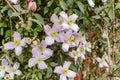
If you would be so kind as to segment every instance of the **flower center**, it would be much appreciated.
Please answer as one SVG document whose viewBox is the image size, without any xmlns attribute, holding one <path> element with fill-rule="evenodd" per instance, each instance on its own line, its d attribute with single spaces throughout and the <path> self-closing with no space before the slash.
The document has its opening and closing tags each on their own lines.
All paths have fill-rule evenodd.
<svg viewBox="0 0 120 80">
<path fill-rule="evenodd" d="M 5 70 L 5 66 L 2 66 L 1 69 L 4 70 Z"/>
<path fill-rule="evenodd" d="M 70 37 L 67 37 L 66 40 L 67 44 L 68 43 L 71 41 Z"/>
<path fill-rule="evenodd" d="M 12 69 L 13 74 L 15 71 L 16 73 L 16 69 Z"/>
<path fill-rule="evenodd" d="M 63 74 L 67 74 L 68 72 L 68 68 L 64 68 L 63 70 Z"/>
<path fill-rule="evenodd" d="M 62 22 L 62 18 L 59 18 L 58 21 L 59 24 L 62 24 L 63 20 Z"/>
<path fill-rule="evenodd" d="M 39 57 L 38 56 L 37 61 L 38 63 L 43 59 Z"/>
<path fill-rule="evenodd" d="M 14 42 L 14 46 L 15 44 L 16 46 L 20 44 L 20 41 L 19 40 L 15 40 Z"/>
<path fill-rule="evenodd" d="M 56 31 L 52 31 L 51 33 L 52 37 L 56 37 L 57 36 L 57 32 Z"/>
<path fill-rule="evenodd" d="M 85 50 L 82 46 L 80 49 L 80 52 L 85 53 Z"/>
<path fill-rule="evenodd" d="M 74 54 L 74 56 L 78 56 L 79 52 L 78 54 L 78 51 L 76 51 L 72 54 Z"/>
<path fill-rule="evenodd" d="M 68 23 L 70 26 L 73 22 L 73 21 L 70 17 L 70 19 L 68 19 Z"/>
<path fill-rule="evenodd" d="M 43 52 L 45 50 L 44 47 L 40 47 L 40 51 Z"/>
</svg>

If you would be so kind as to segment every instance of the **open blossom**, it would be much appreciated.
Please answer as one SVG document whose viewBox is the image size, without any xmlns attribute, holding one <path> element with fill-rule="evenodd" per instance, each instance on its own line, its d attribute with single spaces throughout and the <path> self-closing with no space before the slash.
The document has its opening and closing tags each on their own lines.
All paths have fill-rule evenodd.
<svg viewBox="0 0 120 80">
<path fill-rule="evenodd" d="M 46 36 L 45 40 L 48 45 L 52 45 L 55 41 L 60 42 L 59 40 L 59 36 L 58 38 L 59 33 L 58 33 L 60 30 L 61 29 L 58 25 L 54 24 L 52 28 L 48 25 L 45 25 L 44 28 L 46 35 L 47 33 L 47 38 Z"/>
<path fill-rule="evenodd" d="M 60 13 L 60 17 L 61 16 L 63 20 L 62 25 L 63 30 L 69 30 L 70 29 L 76 32 L 80 29 L 79 28 L 77 24 L 75 22 L 78 17 L 76 14 L 73 14 L 69 16 L 64 12 L 63 11 Z"/>
<path fill-rule="evenodd" d="M 10 79 L 14 79 L 14 75 L 16 75 L 20 76 L 22 73 L 19 69 L 18 71 L 19 65 L 19 63 L 17 62 L 12 66 L 14 67 L 10 67 L 10 65 L 7 69 L 8 74 L 9 72 L 10 78 Z"/>
<path fill-rule="evenodd" d="M 64 66 L 59 66 L 55 67 L 54 73 L 60 74 L 60 79 L 58 80 L 67 80 L 67 76 L 69 79 L 74 78 L 76 77 L 76 73 L 73 71 L 69 70 L 69 69 L 71 62 L 65 61 L 63 65 Z"/>
<path fill-rule="evenodd" d="M 3 78 L 7 69 L 8 65 L 8 63 L 6 59 L 2 59 L 2 62 L 0 68 L 0 78 Z"/>
<path fill-rule="evenodd" d="M 88 0 L 88 4 L 92 7 L 96 6 L 94 5 L 96 4 L 92 1 L 94 0 Z"/>
<path fill-rule="evenodd" d="M 71 37 L 72 35 L 72 31 L 70 30 L 65 33 L 64 32 L 60 34 L 62 35 L 58 36 L 60 37 L 61 41 L 63 41 L 62 46 L 62 48 L 65 52 L 69 50 L 70 47 L 74 47 L 72 45 Z"/>
<path fill-rule="evenodd" d="M 45 40 L 42 40 L 40 44 L 38 46 L 34 47 L 33 46 L 32 53 L 32 54 L 36 53 L 46 55 L 44 56 L 51 57 L 53 55 L 53 51 L 51 49 L 47 48 L 47 44 L 46 44 Z"/>
<path fill-rule="evenodd" d="M 29 67 L 33 67 L 34 65 L 38 64 L 38 68 L 41 69 L 46 69 L 47 67 L 47 63 L 46 65 L 45 60 L 49 58 L 49 57 L 44 55 L 41 53 L 40 53 L 36 52 L 38 53 L 33 53 L 32 59 L 31 57 L 29 60 L 28 65 Z"/>
<path fill-rule="evenodd" d="M 108 61 L 108 57 L 105 53 L 102 57 L 102 58 L 97 57 L 96 59 L 99 63 L 99 67 L 101 68 L 104 67 L 109 67 L 108 63 L 105 61 Z"/>
<path fill-rule="evenodd" d="M 57 16 L 56 14 L 52 14 L 52 15 L 50 19 L 53 23 L 58 25 L 61 26 L 63 22 L 63 19 L 62 18 Z"/>
<path fill-rule="evenodd" d="M 15 49 L 15 51 L 16 55 L 20 55 L 22 52 L 22 46 L 25 46 L 26 42 L 25 44 L 25 39 L 20 40 L 22 39 L 21 38 L 20 33 L 16 32 L 15 31 L 13 35 L 14 41 L 13 42 L 9 42 L 4 44 L 4 49 L 9 50 Z"/>
</svg>

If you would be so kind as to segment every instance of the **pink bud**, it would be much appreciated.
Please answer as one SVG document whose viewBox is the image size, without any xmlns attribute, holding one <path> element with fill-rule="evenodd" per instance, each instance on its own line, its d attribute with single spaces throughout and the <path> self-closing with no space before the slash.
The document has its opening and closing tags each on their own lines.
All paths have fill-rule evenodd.
<svg viewBox="0 0 120 80">
<path fill-rule="evenodd" d="M 27 0 L 27 2 L 32 2 L 34 0 Z"/>
<path fill-rule="evenodd" d="M 28 11 L 31 12 L 35 12 L 37 8 L 36 2 L 34 0 L 33 2 L 29 2 L 28 7 Z"/>
</svg>

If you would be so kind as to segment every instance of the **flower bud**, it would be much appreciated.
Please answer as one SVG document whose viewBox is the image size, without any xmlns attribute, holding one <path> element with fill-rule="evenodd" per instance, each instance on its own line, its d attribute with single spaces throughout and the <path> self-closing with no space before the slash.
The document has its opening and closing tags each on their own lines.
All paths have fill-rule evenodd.
<svg viewBox="0 0 120 80">
<path fill-rule="evenodd" d="M 102 0 L 103 4 L 104 3 L 108 0 Z"/>
<path fill-rule="evenodd" d="M 37 8 L 36 2 L 32 1 L 34 2 L 29 2 L 28 7 L 28 11 L 31 12 L 35 12 Z"/>
</svg>

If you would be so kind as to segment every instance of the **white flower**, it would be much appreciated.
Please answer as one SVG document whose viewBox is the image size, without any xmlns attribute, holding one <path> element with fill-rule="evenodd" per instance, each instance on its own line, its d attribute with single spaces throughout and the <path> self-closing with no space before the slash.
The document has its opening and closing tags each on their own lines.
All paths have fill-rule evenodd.
<svg viewBox="0 0 120 80">
<path fill-rule="evenodd" d="M 18 0 L 10 0 L 12 3 L 17 4 Z"/>
<path fill-rule="evenodd" d="M 88 4 L 92 7 L 96 6 L 95 5 L 93 1 L 92 0 L 88 0 Z"/>
<path fill-rule="evenodd" d="M 3 78 L 7 69 L 8 65 L 8 63 L 6 59 L 2 59 L 2 62 L 0 68 L 0 78 Z"/>
<path fill-rule="evenodd" d="M 80 29 L 79 28 L 77 24 L 75 24 L 75 22 L 78 17 L 76 14 L 73 14 L 69 16 L 64 12 L 62 11 L 60 14 L 61 18 L 62 16 L 63 22 L 61 26 L 63 27 L 63 30 L 67 30 L 70 29 L 76 32 Z"/>
<path fill-rule="evenodd" d="M 102 0 L 103 4 L 104 3 L 108 0 Z"/>
<path fill-rule="evenodd" d="M 22 52 L 22 46 L 25 46 L 26 44 L 24 37 L 22 40 L 20 34 L 21 33 L 16 32 L 15 31 L 13 35 L 14 41 L 13 42 L 9 42 L 4 44 L 4 49 L 8 50 L 12 50 L 15 49 L 16 56 L 17 54 L 19 56 Z"/>
<path fill-rule="evenodd" d="M 107 31 L 104 31 L 102 35 L 103 38 L 108 38 L 108 34 Z"/>
<path fill-rule="evenodd" d="M 10 79 L 14 79 L 14 75 L 16 74 L 17 75 L 21 75 L 22 73 L 19 69 L 18 71 L 19 66 L 19 63 L 17 62 L 12 66 L 14 67 L 8 67 L 7 70 L 8 74 L 9 72 L 10 78 Z"/>
<path fill-rule="evenodd" d="M 71 62 L 69 62 L 65 61 L 62 68 L 62 66 L 59 66 L 55 67 L 54 73 L 60 74 L 60 79 L 58 80 L 67 80 L 67 76 L 69 79 L 76 77 L 76 73 L 73 71 L 69 70 L 69 65 L 70 67 Z"/>
</svg>

